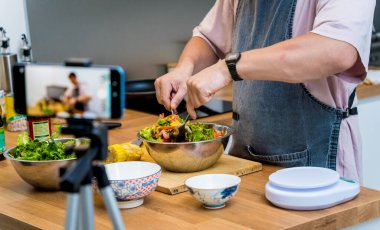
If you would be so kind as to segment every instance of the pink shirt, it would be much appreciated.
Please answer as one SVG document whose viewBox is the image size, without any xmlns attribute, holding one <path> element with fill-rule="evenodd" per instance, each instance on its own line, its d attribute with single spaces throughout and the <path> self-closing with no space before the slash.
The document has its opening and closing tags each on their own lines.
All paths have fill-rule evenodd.
<svg viewBox="0 0 380 230">
<path fill-rule="evenodd" d="M 359 55 L 357 62 L 349 72 L 341 73 L 321 79 L 306 82 L 305 85 L 312 95 L 322 102 L 332 107 L 346 109 L 348 106 L 348 99 L 353 89 L 365 78 L 368 67 L 370 45 L 370 41 L 375 4 L 375 0 L 306 0 L 297 2 L 293 27 L 293 36 L 295 37 L 311 32 L 338 40 L 344 41 L 355 47 Z M 231 51 L 232 43 L 232 35 L 238 0 L 217 0 L 215 4 L 200 24 L 193 30 L 193 36 L 199 36 L 206 40 L 220 58 Z M 341 123 L 337 157 L 337 170 L 342 177 L 351 179 L 361 181 L 361 137 L 358 122 L 358 116 L 352 116 L 346 119 Z"/>
</svg>

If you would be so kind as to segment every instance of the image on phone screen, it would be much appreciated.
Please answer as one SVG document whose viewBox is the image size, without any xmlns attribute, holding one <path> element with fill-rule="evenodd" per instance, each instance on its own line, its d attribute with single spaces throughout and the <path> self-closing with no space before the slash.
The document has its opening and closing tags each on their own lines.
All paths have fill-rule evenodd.
<svg viewBox="0 0 380 230">
<path fill-rule="evenodd" d="M 54 116 L 66 118 L 68 117 L 81 118 L 109 118 L 111 115 L 111 72 L 109 68 L 95 67 L 91 68 L 75 67 L 69 67 L 54 65 L 29 65 L 25 67 L 25 78 L 26 98 L 27 114 L 33 116 Z"/>
</svg>

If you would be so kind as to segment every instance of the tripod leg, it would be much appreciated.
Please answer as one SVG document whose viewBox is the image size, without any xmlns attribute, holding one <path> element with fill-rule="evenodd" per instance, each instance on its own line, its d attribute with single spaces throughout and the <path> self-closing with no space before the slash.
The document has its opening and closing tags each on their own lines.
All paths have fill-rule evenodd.
<svg viewBox="0 0 380 230">
<path fill-rule="evenodd" d="M 125 228 L 120 212 L 119 208 L 117 207 L 116 200 L 114 196 L 114 193 L 111 187 L 109 186 L 105 186 L 107 187 L 104 187 L 100 190 L 107 209 L 109 214 L 111 218 L 113 223 L 114 229 L 118 230 L 122 230 L 125 229 Z"/>
<path fill-rule="evenodd" d="M 77 219 L 76 219 L 78 215 L 79 194 L 80 193 L 68 193 L 67 200 L 67 208 L 65 222 L 65 229 L 68 230 L 72 230 L 76 229 Z"/>
<path fill-rule="evenodd" d="M 78 203 L 78 211 L 77 222 L 76 229 L 79 230 L 84 230 L 83 219 L 84 217 L 83 216 L 84 212 L 82 202 L 83 202 L 81 196 L 80 197 Z"/>
<path fill-rule="evenodd" d="M 93 198 L 92 188 L 91 184 L 86 184 L 82 186 L 81 186 L 80 190 L 81 202 L 82 215 L 83 221 L 82 223 L 83 229 L 95 229 L 94 224 L 94 217 Z"/>
</svg>

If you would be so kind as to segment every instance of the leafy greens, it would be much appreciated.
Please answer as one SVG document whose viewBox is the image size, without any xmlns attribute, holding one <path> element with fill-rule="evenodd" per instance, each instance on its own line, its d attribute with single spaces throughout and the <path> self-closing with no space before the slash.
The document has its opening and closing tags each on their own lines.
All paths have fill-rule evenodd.
<svg viewBox="0 0 380 230">
<path fill-rule="evenodd" d="M 16 159 L 23 160 L 32 160 L 36 161 L 55 160 L 61 160 L 65 159 L 76 158 L 74 153 L 70 154 L 66 154 L 65 151 L 67 145 L 71 145 L 75 143 L 75 141 L 71 140 L 64 142 L 55 142 L 52 136 L 47 140 L 33 140 L 29 137 L 27 133 L 19 134 L 16 144 L 16 147 L 11 151 L 9 153 L 10 156 Z"/>
<path fill-rule="evenodd" d="M 215 138 L 213 130 L 213 128 L 207 127 L 207 125 L 200 123 L 193 123 L 195 124 L 189 123 L 188 126 L 191 131 L 192 132 L 185 132 L 186 139 L 190 142 L 202 141 L 206 140 L 210 140 Z"/>
<path fill-rule="evenodd" d="M 175 142 L 179 139 L 177 137 L 179 133 L 178 127 L 183 124 L 184 120 L 177 115 L 173 114 L 165 117 L 162 113 L 159 118 L 155 124 L 151 126 L 143 128 L 140 132 L 140 136 L 145 139 L 150 141 L 163 142 Z M 210 125 L 202 123 L 193 123 L 187 122 L 185 125 L 185 142 L 193 142 L 209 140 L 217 138 L 223 135 L 222 131 L 218 132 Z M 180 140 L 179 142 L 184 141 Z"/>
</svg>

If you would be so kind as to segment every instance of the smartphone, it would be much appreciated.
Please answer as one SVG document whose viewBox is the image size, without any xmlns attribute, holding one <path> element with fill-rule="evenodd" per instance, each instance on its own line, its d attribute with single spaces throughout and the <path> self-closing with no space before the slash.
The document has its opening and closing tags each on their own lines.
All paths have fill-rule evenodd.
<svg viewBox="0 0 380 230">
<path fill-rule="evenodd" d="M 18 64 L 13 67 L 13 81 L 15 104 L 15 111 L 20 114 L 25 114 L 29 116 L 52 116 L 64 118 L 97 119 L 114 119 L 121 118 L 124 113 L 124 93 L 125 75 L 123 69 L 117 66 L 92 66 L 88 67 L 72 66 L 67 66 L 59 64 L 49 64 L 37 63 L 35 64 Z"/>
</svg>

